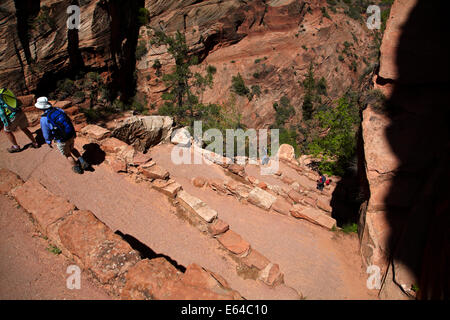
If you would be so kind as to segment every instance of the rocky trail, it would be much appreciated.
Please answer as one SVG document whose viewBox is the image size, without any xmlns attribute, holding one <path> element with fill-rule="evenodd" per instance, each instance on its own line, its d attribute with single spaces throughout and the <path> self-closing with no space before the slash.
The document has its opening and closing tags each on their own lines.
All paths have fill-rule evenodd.
<svg viewBox="0 0 450 320">
<path fill-rule="evenodd" d="M 298 220 L 291 216 L 275 213 L 253 205 L 252 196 L 244 195 L 249 200 L 219 193 L 208 187 L 198 188 L 192 184 L 192 178 L 205 177 L 210 180 L 227 182 L 230 188 L 230 181 L 247 181 L 217 165 L 174 165 L 170 159 L 171 144 L 164 144 L 151 148 L 149 154 L 152 158 L 150 167 L 140 166 L 121 165 L 122 160 L 111 156 L 121 145 L 111 147 L 111 142 L 121 142 L 114 138 L 107 138 L 101 142 L 93 139 L 90 134 L 76 138 L 76 146 L 80 151 L 87 146 L 97 146 L 106 151 L 106 159 L 93 166 L 92 172 L 76 175 L 56 150 L 43 146 L 38 149 L 27 149 L 17 154 L 1 153 L 0 167 L 16 173 L 25 181 L 37 181 L 51 193 L 72 203 L 80 210 L 88 210 L 114 232 L 137 239 L 140 247 L 146 247 L 159 256 L 163 256 L 177 266 L 182 268 L 195 263 L 223 277 L 234 290 L 247 299 L 371 299 L 377 296 L 365 288 L 365 276 L 358 250 L 357 236 L 346 235 L 341 232 L 333 232 L 303 219 Z M 190 200 L 198 198 L 208 205 L 192 207 L 196 210 L 210 210 L 221 218 L 210 224 L 197 223 L 182 211 L 189 211 Z M 209 229 L 219 220 L 230 227 L 210 233 L 204 231 L 205 224 Z M 282 187 L 288 180 L 284 177 L 266 176 L 269 186 L 277 180 Z M 170 174 L 170 181 L 167 174 L 155 179 L 155 171 L 157 167 Z M 8 144 L 3 134 L 0 139 L 0 148 L 5 149 Z M 27 143 L 22 133 L 18 133 L 17 137 L 20 144 Z M 255 171 L 256 167 L 248 166 L 244 169 L 250 173 Z M 158 191 L 169 188 L 169 196 Z M 279 170 L 290 170 L 283 163 Z M 174 190 L 170 190 L 170 185 L 180 185 Z M 165 180 L 169 187 L 159 186 Z M 142 179 L 149 176 L 153 179 Z"/>
</svg>

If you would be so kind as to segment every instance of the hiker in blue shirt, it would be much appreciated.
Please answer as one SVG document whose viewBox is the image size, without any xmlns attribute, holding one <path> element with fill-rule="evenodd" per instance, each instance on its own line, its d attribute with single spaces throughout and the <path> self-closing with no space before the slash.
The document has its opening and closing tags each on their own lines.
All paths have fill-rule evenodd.
<svg viewBox="0 0 450 320">
<path fill-rule="evenodd" d="M 10 90 L 3 88 L 2 87 L 0 95 L 0 132 L 3 128 L 8 139 L 13 145 L 7 149 L 8 152 L 13 153 L 22 151 L 13 133 L 17 128 L 20 128 L 30 140 L 33 148 L 38 148 L 39 146 L 35 139 L 33 135 L 28 128 L 29 124 L 24 112 L 20 108 L 17 104 L 17 100 Z M 8 101 L 12 102 L 11 105 L 4 101 L 5 98 Z"/>
<path fill-rule="evenodd" d="M 76 133 L 70 118 L 61 109 L 53 107 L 48 101 L 47 97 L 40 97 L 35 104 L 36 108 L 45 111 L 41 117 L 40 122 L 43 135 L 46 143 L 52 148 L 52 141 L 54 140 L 60 153 L 66 157 L 72 166 L 72 169 L 75 173 L 82 174 L 84 170 L 90 166 L 82 157 L 78 151 L 74 146 L 74 142 Z"/>
</svg>

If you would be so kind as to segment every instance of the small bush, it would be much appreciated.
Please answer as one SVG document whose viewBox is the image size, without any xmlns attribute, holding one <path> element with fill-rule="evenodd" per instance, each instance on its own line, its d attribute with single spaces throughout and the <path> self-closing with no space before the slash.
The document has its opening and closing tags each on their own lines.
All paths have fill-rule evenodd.
<svg viewBox="0 0 450 320">
<path fill-rule="evenodd" d="M 357 233 L 358 231 L 358 225 L 355 223 L 350 223 L 352 224 L 347 224 L 343 226 L 342 230 L 343 232 L 348 234 L 351 233 Z"/>
<path fill-rule="evenodd" d="M 56 255 L 58 255 L 62 253 L 62 252 L 57 246 L 53 245 L 48 245 L 50 246 L 46 249 L 50 252 Z"/>
<path fill-rule="evenodd" d="M 137 20 L 139 25 L 142 26 L 147 25 L 150 21 L 150 12 L 145 8 L 139 8 L 138 13 Z"/>
<path fill-rule="evenodd" d="M 322 16 L 329 19 L 330 20 L 332 20 L 327 11 L 325 7 L 323 7 L 321 8 L 322 14 Z"/>
<path fill-rule="evenodd" d="M 148 51 L 145 41 L 141 40 L 136 47 L 136 53 L 135 51 L 136 60 L 141 60 L 143 56 L 145 56 L 146 55 Z"/>
<path fill-rule="evenodd" d="M 246 87 L 245 83 L 240 73 L 238 73 L 238 75 L 232 77 L 232 91 L 241 96 L 245 96 L 249 94 L 250 92 L 248 88 L 249 87 Z"/>
</svg>

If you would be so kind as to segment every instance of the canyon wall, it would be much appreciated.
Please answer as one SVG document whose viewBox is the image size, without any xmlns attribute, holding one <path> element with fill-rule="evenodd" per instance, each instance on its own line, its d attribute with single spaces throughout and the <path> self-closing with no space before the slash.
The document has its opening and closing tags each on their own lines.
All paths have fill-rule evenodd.
<svg viewBox="0 0 450 320">
<path fill-rule="evenodd" d="M 303 83 L 311 63 L 317 80 L 323 76 L 329 86 L 325 104 L 339 97 L 349 89 L 358 90 L 362 83 L 361 78 L 369 72 L 377 62 L 373 35 L 362 22 L 351 18 L 339 8 L 335 14 L 329 9 L 327 18 L 321 10 L 328 7 L 326 0 L 314 1 L 291 0 L 263 1 L 214 0 L 200 1 L 136 1 L 110 0 L 94 1 L 60 0 L 31 0 L 21 1 L 5 0 L 0 6 L 0 42 L 5 49 L 0 53 L 0 85 L 11 88 L 17 95 L 28 94 L 47 95 L 56 88 L 57 81 L 67 78 L 75 78 L 80 70 L 84 72 L 96 71 L 107 81 L 111 100 L 120 94 L 123 100 L 136 94 L 154 114 L 162 103 L 161 93 L 166 89 L 159 72 L 152 66 L 157 59 L 162 63 L 162 74 L 171 70 L 174 63 L 164 48 L 150 45 L 151 31 L 138 23 L 139 9 L 146 7 L 149 15 L 149 27 L 163 30 L 170 34 L 180 29 L 185 35 L 191 52 L 199 57 L 201 64 L 192 70 L 204 72 L 206 65 L 217 67 L 213 87 L 201 94 L 202 102 L 223 104 L 242 116 L 242 122 L 249 127 L 267 127 L 274 123 L 275 116 L 274 103 L 286 95 L 297 113 L 289 122 L 294 125 L 302 121 Z M 258 87 L 260 92 L 251 99 L 231 93 L 231 79 L 239 73 L 243 76 L 247 88 Z M 79 5 L 81 10 L 81 30 L 67 30 L 66 23 L 69 14 L 65 11 L 70 4 Z M 146 53 L 137 60 L 135 54 L 138 45 L 145 46 Z"/>
<path fill-rule="evenodd" d="M 449 221 L 449 194 L 445 185 L 449 175 L 448 164 L 450 151 L 448 117 L 449 52 L 448 44 L 442 44 L 440 33 L 448 29 L 440 7 L 426 1 L 396 0 L 393 4 L 381 47 L 380 67 L 374 86 L 384 92 L 387 98 L 383 105 L 369 105 L 363 112 L 362 128 L 366 174 L 370 190 L 370 198 L 362 211 L 360 234 L 362 255 L 366 264 L 379 266 L 384 276 L 380 296 L 386 299 L 394 299 L 411 297 L 428 298 L 448 298 L 450 285 L 448 273 L 449 239 L 448 235 Z"/>
</svg>

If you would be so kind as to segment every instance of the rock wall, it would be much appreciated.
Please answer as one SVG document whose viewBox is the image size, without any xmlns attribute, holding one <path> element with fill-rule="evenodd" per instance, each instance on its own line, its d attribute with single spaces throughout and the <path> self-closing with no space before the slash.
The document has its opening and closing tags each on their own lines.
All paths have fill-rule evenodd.
<svg viewBox="0 0 450 320">
<path fill-rule="evenodd" d="M 151 12 L 150 27 L 161 28 L 169 33 L 178 30 L 184 30 L 188 44 L 192 51 L 197 53 L 202 61 L 201 65 L 192 71 L 204 72 L 206 64 L 217 67 L 213 88 L 207 90 L 200 96 L 205 103 L 220 103 L 240 114 L 245 125 L 258 128 L 271 126 L 275 118 L 273 103 L 286 95 L 297 112 L 291 123 L 297 124 L 301 121 L 304 90 L 301 84 L 307 74 L 310 63 L 314 64 L 315 77 L 319 78 L 323 76 L 327 82 L 330 101 L 340 96 L 350 87 L 356 90 L 359 86 L 359 78 L 367 67 L 362 61 L 363 56 L 370 57 L 372 37 L 364 25 L 339 11 L 335 14 L 329 11 L 331 19 L 324 18 L 321 8 L 327 6 L 326 1 L 303 1 L 299 0 L 277 1 L 239 1 L 235 0 L 217 1 L 186 1 L 182 4 L 176 1 L 155 2 L 146 0 L 146 8 Z M 148 103 L 155 110 L 162 104 L 161 93 L 166 89 L 153 66 L 154 61 L 158 60 L 163 64 L 162 73 L 170 71 L 172 60 L 163 48 L 152 47 L 148 44 L 149 36 L 145 28 L 141 28 L 139 41 L 147 43 L 148 52 L 137 62 L 138 90 L 146 96 Z M 247 97 L 231 94 L 231 81 L 240 72 L 247 87 L 260 86 L 261 94 L 249 101 Z M 338 59 L 346 41 L 351 44 L 350 53 L 342 62 Z M 353 59 L 357 55 L 357 71 L 352 71 L 350 67 Z"/>
<path fill-rule="evenodd" d="M 381 47 L 380 68 L 374 85 L 388 96 L 383 108 L 369 105 L 363 112 L 362 130 L 365 156 L 366 173 L 370 189 L 370 199 L 363 211 L 361 242 L 361 251 L 366 264 L 379 266 L 384 276 L 380 297 L 387 299 L 418 297 L 424 299 L 448 297 L 450 285 L 448 273 L 444 270 L 449 270 L 448 257 L 450 244 L 448 236 L 449 216 L 449 193 L 444 185 L 449 173 L 446 164 L 449 158 L 450 138 L 447 121 L 449 114 L 448 107 L 449 95 L 447 89 L 449 83 L 448 60 L 449 49 L 447 44 L 441 46 L 440 32 L 449 29 L 444 24 L 439 8 L 426 1 L 396 0 L 393 4 Z"/>
</svg>

